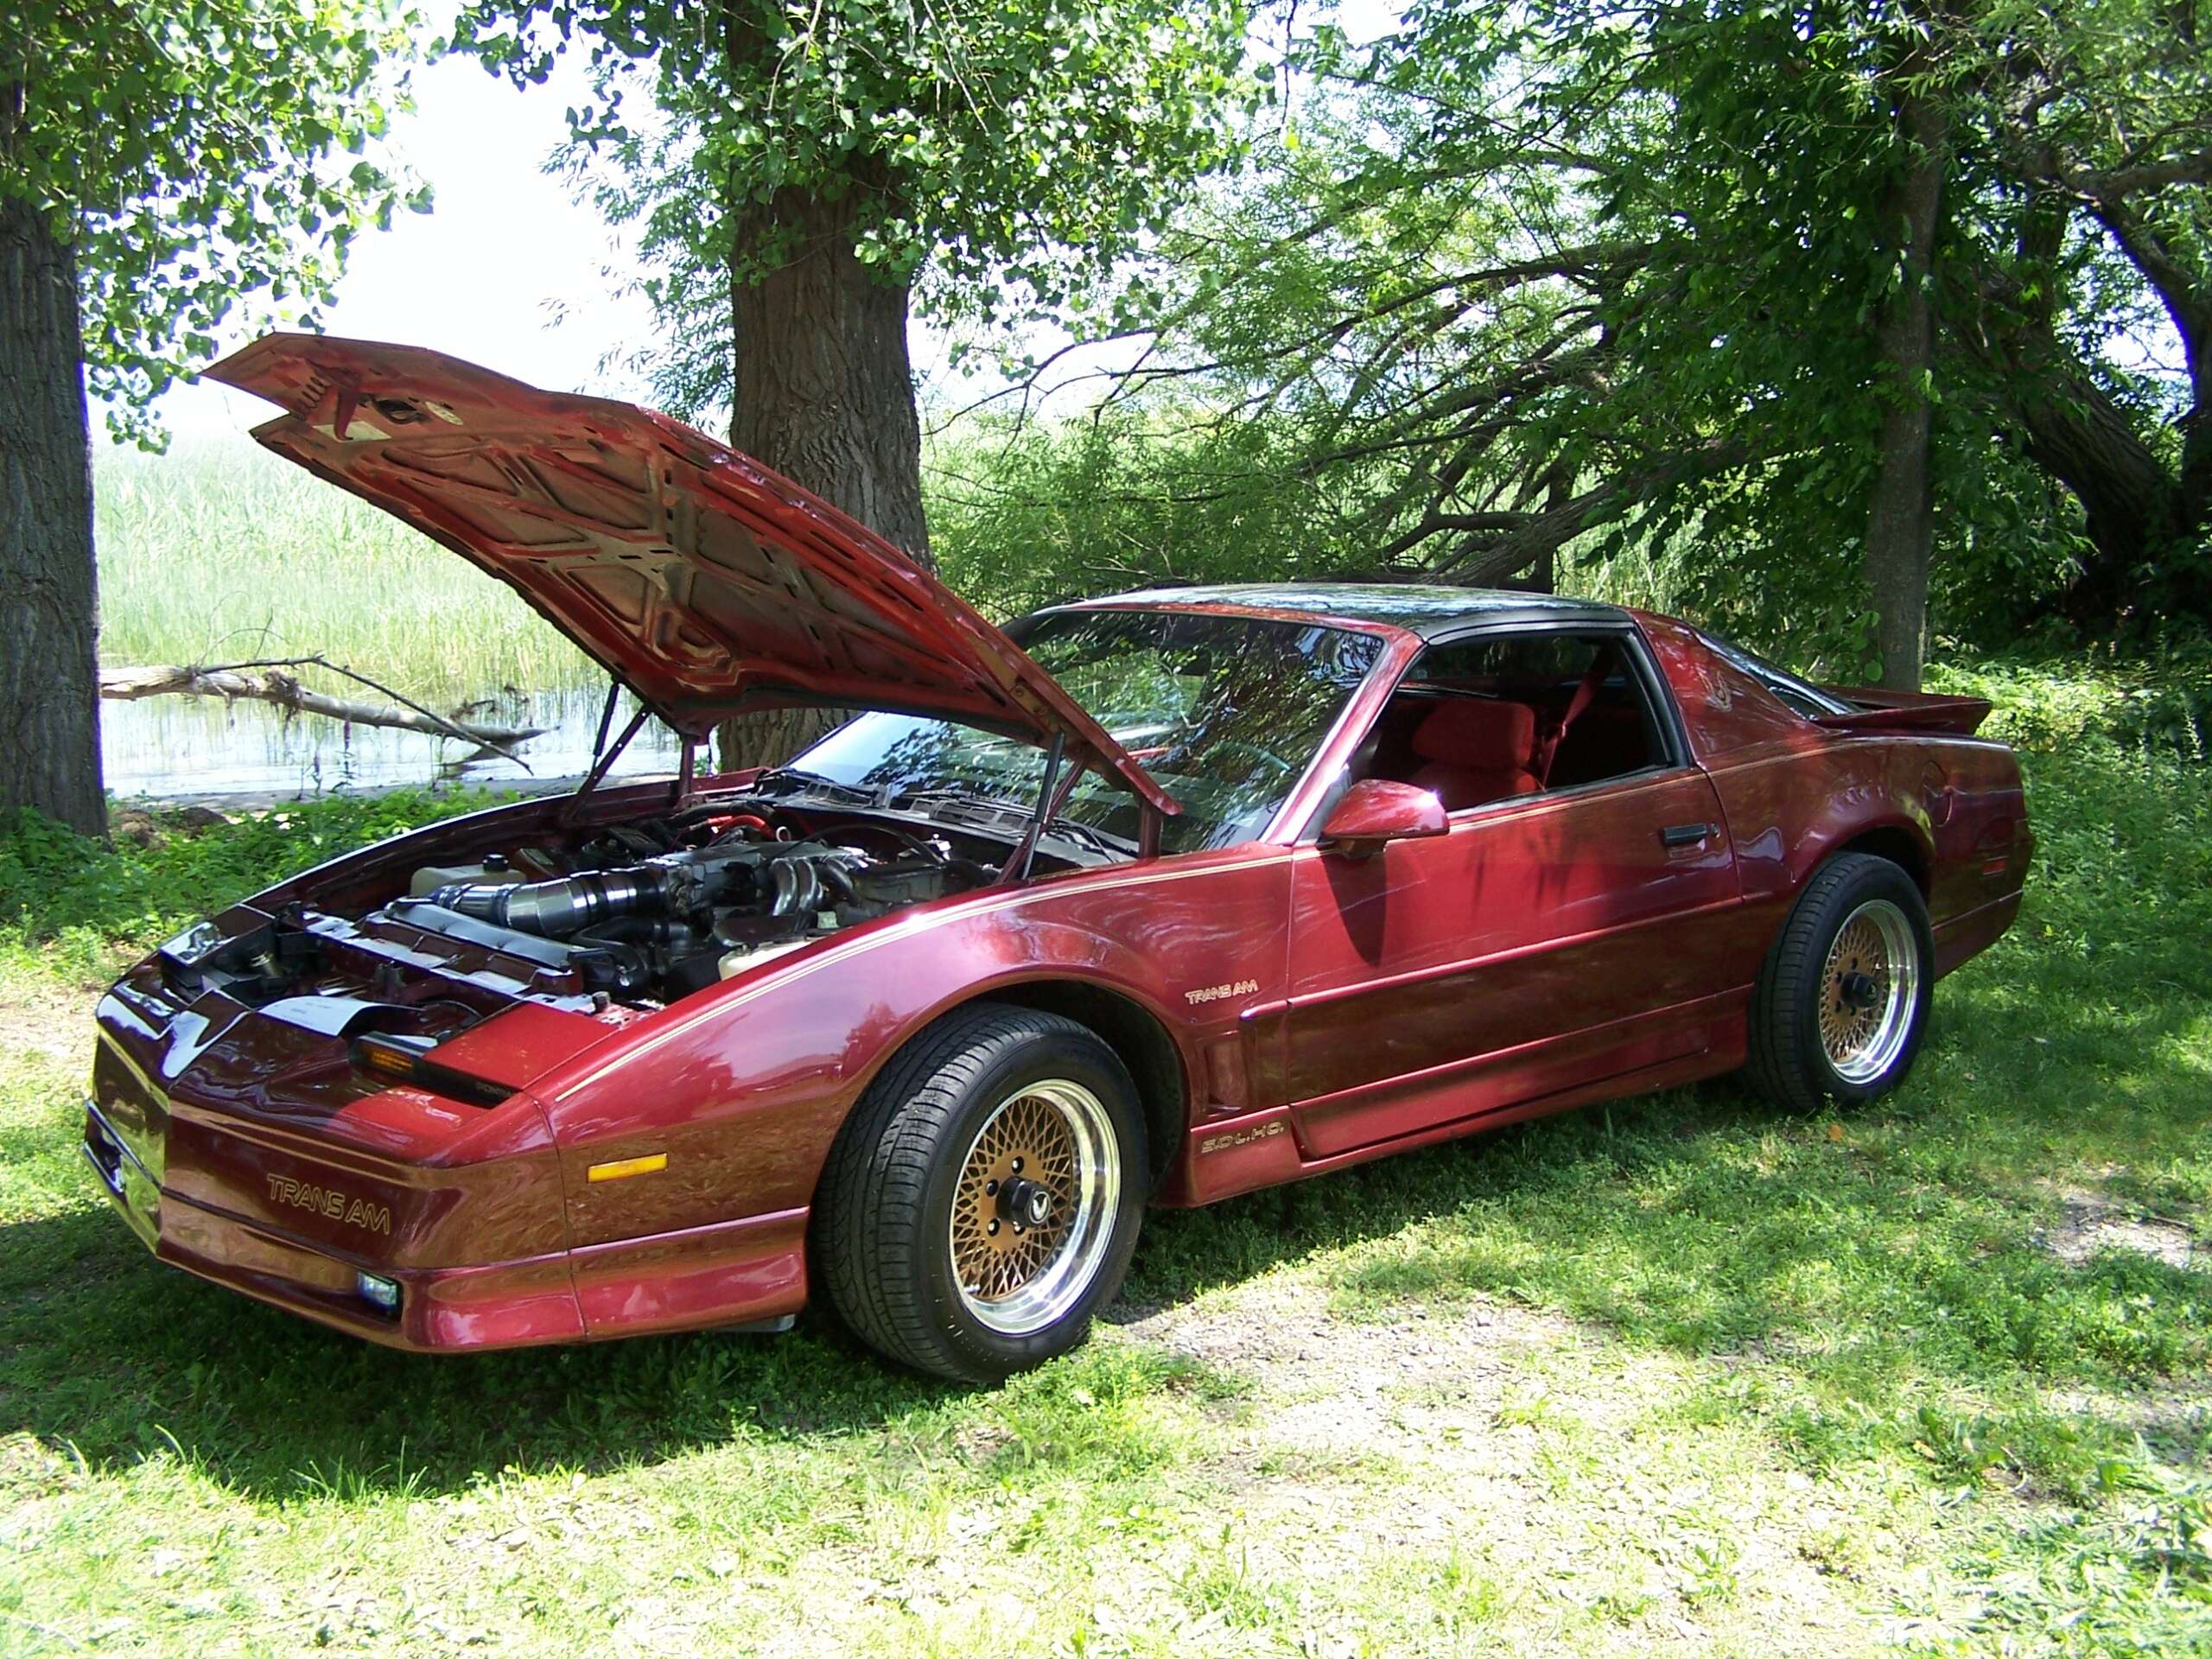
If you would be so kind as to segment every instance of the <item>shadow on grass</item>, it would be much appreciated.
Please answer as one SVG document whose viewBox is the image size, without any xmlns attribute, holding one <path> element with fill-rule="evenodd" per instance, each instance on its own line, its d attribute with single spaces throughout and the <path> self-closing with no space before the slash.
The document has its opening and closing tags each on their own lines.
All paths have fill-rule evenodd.
<svg viewBox="0 0 2212 1659">
<path fill-rule="evenodd" d="M 427 1357 L 394 1352 L 323 1328 L 154 1262 L 103 1204 L 0 1229 L 0 1435 L 23 1429 L 99 1466 L 126 1465 L 173 1447 L 207 1474 L 257 1497 L 278 1498 L 325 1490 L 444 1491 L 512 1468 L 528 1472 L 649 1462 L 741 1435 L 833 1436 L 876 1427 L 944 1398 L 947 1391 L 870 1361 L 818 1320 L 780 1339 L 712 1334 L 479 1356 Z"/>
<path fill-rule="evenodd" d="M 99 1467 L 120 1467 L 174 1450 L 210 1477 L 264 1500 L 327 1491 L 429 1493 L 459 1490 L 510 1468 L 531 1473 L 653 1462 L 741 1436 L 813 1443 L 915 1420 L 925 1436 L 938 1417 L 989 1405 L 990 1394 L 917 1378 L 861 1348 L 819 1307 L 782 1337 L 706 1333 L 488 1355 L 429 1357 L 393 1352 L 321 1327 L 154 1262 L 103 1202 L 0 1227 L 0 1438 L 23 1430 Z M 1181 1301 L 1211 1285 L 1416 1222 L 1432 1211 L 1428 1194 L 1392 1202 L 1387 1185 L 1371 1178 L 1346 1184 L 1324 1205 L 1289 1193 L 1268 1193 L 1191 1215 L 1158 1214 L 1140 1251 L 1141 1278 L 1122 1300 Z"/>
<path fill-rule="evenodd" d="M 2174 803 L 2204 817 L 2212 792 L 2199 780 L 2176 795 L 2097 779 L 2102 796 L 2046 789 L 2045 868 L 2015 937 L 1942 988 L 1932 1040 L 1909 1088 L 1873 1110 L 1813 1120 L 1782 1117 L 1728 1084 L 1614 1103 L 1192 1212 L 1151 1218 L 1124 1306 L 1166 1304 L 1308 1259 L 1350 1307 L 1482 1293 L 1596 1320 L 1631 1342 L 1774 1361 L 1836 1422 L 1892 1419 L 1958 1388 L 2019 1399 L 2056 1383 L 2125 1389 L 2202 1365 L 2212 1354 L 2212 1285 L 2204 1274 L 2112 1250 L 2069 1265 L 2039 1239 L 2064 1185 L 2095 1181 L 2193 1210 L 2212 1198 L 2212 906 L 2192 865 L 2205 843 Z M 820 1313 L 782 1338 L 704 1335 L 497 1356 L 429 1358 L 395 1354 L 335 1334 L 155 1264 L 103 1205 L 88 1205 L 0 1227 L 0 1433 L 23 1431 L 107 1467 L 175 1449 L 212 1477 L 265 1500 L 318 1492 L 452 1491 L 512 1467 L 528 1471 L 647 1463 L 741 1438 L 810 1445 L 895 1426 L 941 1433 L 992 1404 L 903 1374 L 855 1347 Z M 1909 1427 L 1972 1465 L 1979 1429 Z M 1817 1452 L 1833 1429 L 1802 1422 L 1791 1432 Z"/>
<path fill-rule="evenodd" d="M 2113 1255 L 2069 1268 L 2040 1249 L 2017 1201 L 1983 1191 L 1931 1190 L 1910 1158 L 1900 1163 L 1869 1146 L 1923 1135 L 1927 1123 L 1908 1114 L 1853 1123 L 1848 1145 L 1722 1084 L 1600 1108 L 1197 1211 L 1154 1215 L 1116 1319 L 1319 1255 L 1325 1278 L 1353 1305 L 1485 1293 L 1561 1308 L 1639 1341 L 1696 1352 L 1741 1350 L 1826 1328 L 1855 1332 L 1858 1394 L 1879 1399 L 1902 1373 L 1962 1382 L 2022 1373 L 2105 1380 L 2174 1369 L 2205 1356 L 2202 1324 L 2126 1312 L 2135 1302 L 2206 1302 L 2202 1281 L 2144 1258 Z M 175 1449 L 211 1477 L 264 1501 L 318 1493 L 448 1492 L 498 1474 L 652 1463 L 741 1437 L 810 1444 L 903 1424 L 926 1438 L 990 1400 L 909 1376 L 858 1348 L 820 1311 L 782 1338 L 709 1333 L 500 1355 L 431 1357 L 391 1353 L 265 1307 L 154 1262 L 102 1204 L 0 1229 L 0 1433 L 22 1430 L 111 1468 Z M 1985 1123 L 1999 1138 L 2024 1126 Z"/>
</svg>

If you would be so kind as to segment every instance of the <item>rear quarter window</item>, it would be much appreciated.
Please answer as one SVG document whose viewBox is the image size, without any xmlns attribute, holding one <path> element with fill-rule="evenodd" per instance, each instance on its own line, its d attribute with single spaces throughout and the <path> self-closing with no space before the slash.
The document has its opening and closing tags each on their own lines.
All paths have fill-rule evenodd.
<svg viewBox="0 0 2212 1659">
<path fill-rule="evenodd" d="M 1657 616 L 1638 618 L 1674 692 L 1697 759 L 1708 763 L 1732 752 L 1764 742 L 1808 742 L 1818 740 L 1821 730 L 1778 697 L 1771 685 L 1752 671 L 1758 660 L 1737 651 L 1726 655 L 1719 644 L 1694 628 Z M 1814 698 L 1826 696 L 1805 686 Z"/>
<path fill-rule="evenodd" d="M 1730 642 L 1707 633 L 1701 637 L 1708 648 L 1729 666 L 1761 686 L 1791 711 L 1808 719 L 1851 712 L 1853 705 Z"/>
</svg>

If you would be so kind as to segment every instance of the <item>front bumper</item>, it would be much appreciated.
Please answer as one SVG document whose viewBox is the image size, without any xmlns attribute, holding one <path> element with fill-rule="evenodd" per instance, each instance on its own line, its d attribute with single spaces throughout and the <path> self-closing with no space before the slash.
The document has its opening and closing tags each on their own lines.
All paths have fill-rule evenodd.
<svg viewBox="0 0 2212 1659">
<path fill-rule="evenodd" d="M 404 1081 L 368 1077 L 351 1061 L 346 1040 L 311 1021 L 249 1007 L 215 990 L 181 990 L 144 963 L 101 1001 L 84 1151 L 111 1203 L 159 1261 L 379 1344 L 424 1352 L 506 1348 L 774 1319 L 804 1304 L 804 1209 L 752 1215 L 682 1230 L 611 1238 L 605 1217 L 594 1223 L 594 1243 L 570 1249 L 569 1192 L 548 1115 L 520 1077 L 600 1033 L 589 1022 L 525 1004 L 485 1020 L 449 1048 L 476 1044 L 465 1074 L 501 1079 L 511 1093 L 497 1105 L 472 1104 Z M 374 1299 L 364 1294 L 364 1273 L 385 1281 Z"/>
<path fill-rule="evenodd" d="M 336 1251 L 329 1244 L 185 1196 L 162 1183 L 159 1173 L 102 1113 L 97 1103 L 87 1101 L 84 1153 L 111 1202 L 156 1259 L 234 1290 L 371 1341 L 415 1351 L 492 1349 L 582 1340 L 586 1335 L 567 1251 L 515 1261 L 452 1268 L 402 1268 L 372 1254 Z M 358 1276 L 366 1271 L 400 1285 L 399 1306 L 388 1313 L 361 1295 Z"/>
<path fill-rule="evenodd" d="M 83 1151 L 111 1204 L 157 1260 L 257 1300 L 378 1344 L 416 1352 L 476 1351 L 734 1325 L 780 1327 L 806 1303 L 804 1209 L 777 1212 L 692 1229 L 470 1266 L 401 1265 L 386 1254 L 348 1249 L 184 1192 L 162 1179 L 168 1154 L 165 1126 L 151 1141 L 143 1128 L 127 1137 L 88 1099 Z M 365 1271 L 398 1283 L 397 1309 L 383 1311 L 362 1295 L 358 1276 Z M 312 1173 L 279 1179 L 308 1189 Z"/>
<path fill-rule="evenodd" d="M 86 1127 L 80 1149 L 125 1221 L 149 1248 L 159 1249 L 160 1192 L 159 1174 L 149 1168 L 101 1114 L 92 1099 L 86 1099 Z"/>
</svg>

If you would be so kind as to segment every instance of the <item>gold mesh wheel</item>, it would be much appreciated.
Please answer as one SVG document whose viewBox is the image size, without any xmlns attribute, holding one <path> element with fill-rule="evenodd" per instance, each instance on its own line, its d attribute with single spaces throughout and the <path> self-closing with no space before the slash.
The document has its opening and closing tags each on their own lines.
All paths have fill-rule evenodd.
<svg viewBox="0 0 2212 1659">
<path fill-rule="evenodd" d="M 981 1323 L 1005 1335 L 1029 1335 L 1058 1319 L 1088 1289 L 1109 1243 L 1119 1196 L 1120 1158 L 1111 1120 L 1096 1094 L 1072 1081 L 1055 1078 L 1029 1085 L 1001 1102 L 982 1124 L 963 1161 L 953 1199 L 950 1238 L 953 1267 L 963 1305 Z"/>
<path fill-rule="evenodd" d="M 1918 990 L 1919 960 L 1912 928 L 1901 909 L 1888 899 L 1872 899 L 1851 912 L 1830 944 L 1820 983 L 1818 1015 L 1821 1040 L 1829 1063 L 1840 1077 L 1854 1084 L 1870 1084 L 1892 1066 L 1909 1036 Z"/>
</svg>

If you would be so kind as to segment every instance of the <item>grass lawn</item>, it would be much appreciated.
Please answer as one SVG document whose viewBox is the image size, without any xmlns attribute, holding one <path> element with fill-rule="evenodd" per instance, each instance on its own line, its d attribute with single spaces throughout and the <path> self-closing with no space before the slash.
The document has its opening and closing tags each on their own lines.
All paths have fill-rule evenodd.
<svg viewBox="0 0 2212 1659">
<path fill-rule="evenodd" d="M 118 855 L 35 835 L 0 845 L 0 1653 L 1119 1654 L 2212 1654 L 2212 771 L 2082 738 L 2029 756 L 2040 849 L 2027 912 L 2006 941 L 1938 988 L 1933 1037 L 1908 1088 L 1872 1110 L 1788 1118 L 1726 1082 L 1582 1112 L 1149 1224 L 1125 1299 L 1088 1349 L 994 1392 L 946 1389 L 886 1369 L 816 1316 L 781 1338 L 702 1336 L 508 1357 L 424 1361 L 366 1348 L 155 1265 L 96 1195 L 75 1152 L 88 1011 L 103 973 L 183 915 L 436 807 L 416 798 L 344 803 Z"/>
</svg>

